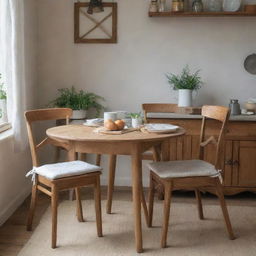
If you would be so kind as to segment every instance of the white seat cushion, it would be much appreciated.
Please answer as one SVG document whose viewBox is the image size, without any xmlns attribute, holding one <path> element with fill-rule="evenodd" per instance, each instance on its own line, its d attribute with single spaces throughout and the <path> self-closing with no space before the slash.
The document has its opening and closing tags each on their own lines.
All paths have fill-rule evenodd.
<svg viewBox="0 0 256 256">
<path fill-rule="evenodd" d="M 184 160 L 180 161 L 157 162 L 151 163 L 148 165 L 151 170 L 159 176 L 159 177 L 164 179 L 169 178 L 195 177 L 198 176 L 212 176 L 219 175 L 219 171 L 217 171 L 213 165 L 207 162 L 200 160 Z"/>
<path fill-rule="evenodd" d="M 101 171 L 102 169 L 101 167 L 87 163 L 88 162 L 78 161 L 71 161 L 69 162 L 64 162 L 52 164 L 48 164 L 38 167 L 34 167 L 34 168 L 30 174 L 36 173 L 48 179 L 52 180 L 67 177 L 78 175 L 81 175 L 94 172 Z"/>
</svg>

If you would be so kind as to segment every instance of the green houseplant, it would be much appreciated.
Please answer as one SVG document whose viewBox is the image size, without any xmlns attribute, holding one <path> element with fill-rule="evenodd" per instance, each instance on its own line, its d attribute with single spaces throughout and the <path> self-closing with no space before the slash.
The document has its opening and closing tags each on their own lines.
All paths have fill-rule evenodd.
<svg viewBox="0 0 256 256">
<path fill-rule="evenodd" d="M 2 76 L 1 72 L 0 75 L 0 117 L 2 122 L 7 122 L 7 113 L 6 104 L 7 104 L 6 102 L 7 98 L 6 91 L 4 89 L 4 83 L 1 82 Z"/>
<path fill-rule="evenodd" d="M 49 105 L 53 107 L 70 108 L 73 110 L 73 114 L 72 119 L 82 119 L 86 118 L 87 110 L 91 109 L 95 109 L 96 111 L 96 115 L 99 116 L 101 110 L 105 108 L 98 102 L 104 100 L 104 98 L 96 94 L 84 91 L 85 90 L 81 90 L 77 91 L 73 86 L 70 88 L 64 88 L 58 89 L 59 95 L 56 99 L 52 101 Z"/>
<path fill-rule="evenodd" d="M 132 121 L 132 126 L 133 128 L 137 128 L 141 126 L 142 124 L 142 116 L 140 112 L 138 113 L 130 113 L 129 116 L 131 117 Z"/>
<path fill-rule="evenodd" d="M 179 92 L 179 97 L 178 106 L 181 107 L 185 107 L 192 106 L 192 91 L 196 91 L 200 89 L 203 83 L 200 76 L 199 75 L 200 70 L 198 70 L 194 73 L 191 73 L 190 69 L 188 65 L 186 65 L 183 69 L 180 75 L 176 75 L 171 73 L 167 73 L 166 76 L 168 80 L 168 82 L 173 90 L 178 90 Z"/>
</svg>

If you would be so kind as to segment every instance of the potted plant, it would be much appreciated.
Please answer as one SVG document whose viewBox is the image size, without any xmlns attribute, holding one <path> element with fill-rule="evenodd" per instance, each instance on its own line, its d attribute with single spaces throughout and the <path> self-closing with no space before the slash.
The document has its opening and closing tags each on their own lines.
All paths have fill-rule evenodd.
<svg viewBox="0 0 256 256">
<path fill-rule="evenodd" d="M 199 75 L 200 70 L 198 70 L 194 73 L 191 73 L 188 64 L 182 71 L 180 75 L 175 75 L 171 73 L 166 74 L 166 76 L 168 80 L 168 82 L 174 90 L 178 90 L 179 94 L 178 106 L 181 107 L 187 107 L 192 106 L 192 92 L 200 89 L 203 83 L 200 76 Z"/>
<path fill-rule="evenodd" d="M 129 116 L 131 117 L 132 121 L 132 126 L 133 128 L 137 128 L 141 126 L 142 124 L 142 118 L 141 113 L 130 113 Z"/>
<path fill-rule="evenodd" d="M 101 110 L 105 109 L 104 108 L 98 101 L 100 100 L 104 100 L 104 98 L 93 93 L 87 92 L 82 90 L 78 91 L 73 87 L 71 88 L 66 88 L 58 89 L 59 94 L 60 94 L 56 99 L 52 101 L 49 105 L 53 107 L 67 108 L 71 108 L 73 111 L 72 119 L 85 119 L 87 114 L 87 110 L 91 109 L 95 109 L 96 111 L 96 116 L 99 116 Z"/>
<path fill-rule="evenodd" d="M 3 87 L 5 85 L 2 83 L 0 83 L 0 117 L 2 122 L 7 122 L 7 107 L 6 109 L 7 104 L 6 101 L 7 97 L 6 92 Z M 2 76 L 0 72 L 0 81 L 2 78 Z"/>
</svg>

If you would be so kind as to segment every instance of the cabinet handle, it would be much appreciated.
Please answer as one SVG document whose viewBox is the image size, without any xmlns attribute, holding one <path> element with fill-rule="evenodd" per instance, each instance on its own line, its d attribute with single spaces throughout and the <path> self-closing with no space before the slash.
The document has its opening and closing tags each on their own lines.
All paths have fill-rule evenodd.
<svg viewBox="0 0 256 256">
<path fill-rule="evenodd" d="M 233 161 L 230 159 L 231 160 L 226 160 L 225 163 L 225 165 L 233 165 Z"/>
<path fill-rule="evenodd" d="M 235 165 L 239 165 L 239 161 L 238 160 L 234 160 L 234 161 L 230 159 L 231 160 L 226 160 L 225 163 L 225 165 L 231 165 L 231 166 Z"/>
</svg>

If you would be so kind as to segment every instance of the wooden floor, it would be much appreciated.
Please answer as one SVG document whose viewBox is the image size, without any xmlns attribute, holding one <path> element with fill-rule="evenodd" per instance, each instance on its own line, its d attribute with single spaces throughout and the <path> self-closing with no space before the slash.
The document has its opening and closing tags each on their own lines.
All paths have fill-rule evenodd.
<svg viewBox="0 0 256 256">
<path fill-rule="evenodd" d="M 9 219 L 4 225 L 0 227 L 0 256 L 16 256 L 29 239 L 33 232 L 27 232 L 25 224 L 26 224 L 26 219 L 29 203 L 30 198 L 27 198 L 23 203 Z M 255 205 L 255 194 L 249 193 L 244 193 L 236 196 L 227 197 L 227 201 L 228 205 Z M 38 224 L 41 217 L 49 206 L 50 205 L 50 201 L 48 197 L 40 193 L 36 210 L 36 214 L 33 227 L 35 228 Z M 194 200 L 194 194 L 191 192 L 174 192 L 174 196 L 173 200 L 177 202 L 190 202 Z M 114 195 L 114 200 L 131 200 L 131 192 L 129 188 L 117 188 Z M 218 202 L 215 196 L 209 194 L 203 195 L 203 204 L 217 204 Z M 84 188 L 82 198 L 87 199 L 92 198 L 91 188 Z M 105 199 L 106 197 L 106 188 L 102 188 L 102 198 Z M 61 196 L 61 200 L 67 199 L 68 195 L 65 191 Z"/>
</svg>

